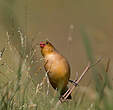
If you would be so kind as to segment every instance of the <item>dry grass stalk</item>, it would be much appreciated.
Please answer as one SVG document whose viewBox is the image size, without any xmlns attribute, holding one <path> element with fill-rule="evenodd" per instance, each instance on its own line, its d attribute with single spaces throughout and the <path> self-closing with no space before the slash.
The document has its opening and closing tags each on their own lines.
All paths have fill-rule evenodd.
<svg viewBox="0 0 113 110">
<path fill-rule="evenodd" d="M 88 70 L 97 64 L 103 59 L 101 58 L 97 60 L 96 63 L 95 63 L 91 65 L 90 64 L 89 62 L 88 64 L 80 76 L 77 80 L 75 79 L 72 83 L 74 82 L 76 84 L 72 84 L 74 85 L 67 90 L 67 91 L 60 99 L 56 104 L 55 108 L 57 108 L 59 104 L 60 104 L 65 101 L 66 101 L 67 97 L 71 94 L 75 87 L 77 87 L 79 83 L 82 79 L 84 77 L 85 73 L 87 73 Z"/>
</svg>

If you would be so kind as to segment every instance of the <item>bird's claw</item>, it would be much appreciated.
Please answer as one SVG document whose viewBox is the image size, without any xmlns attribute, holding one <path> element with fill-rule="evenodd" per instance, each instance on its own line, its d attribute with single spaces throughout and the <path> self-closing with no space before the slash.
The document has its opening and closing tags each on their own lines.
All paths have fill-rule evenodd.
<svg viewBox="0 0 113 110">
<path fill-rule="evenodd" d="M 68 81 L 71 82 L 74 86 L 78 86 L 78 82 L 77 84 L 76 81 L 70 80 Z"/>
</svg>

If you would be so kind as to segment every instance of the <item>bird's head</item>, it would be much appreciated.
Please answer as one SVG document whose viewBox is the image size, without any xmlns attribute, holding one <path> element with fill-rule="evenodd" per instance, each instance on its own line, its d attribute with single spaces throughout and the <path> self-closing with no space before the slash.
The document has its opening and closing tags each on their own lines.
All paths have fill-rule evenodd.
<svg viewBox="0 0 113 110">
<path fill-rule="evenodd" d="M 48 41 L 41 41 L 40 44 L 41 52 L 43 56 L 45 56 L 52 53 L 52 51 L 53 53 L 55 49 L 53 45 Z"/>
</svg>

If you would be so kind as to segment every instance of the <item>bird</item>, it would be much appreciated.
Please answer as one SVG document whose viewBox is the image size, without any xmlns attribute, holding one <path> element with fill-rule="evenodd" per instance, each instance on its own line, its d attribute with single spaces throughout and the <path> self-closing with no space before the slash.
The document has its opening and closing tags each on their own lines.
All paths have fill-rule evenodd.
<svg viewBox="0 0 113 110">
<path fill-rule="evenodd" d="M 68 89 L 68 85 L 67 87 L 70 77 L 70 66 L 66 58 L 58 52 L 56 48 L 54 47 L 50 41 L 41 41 L 40 43 L 41 53 L 44 59 L 44 63 L 45 61 L 44 66 L 45 70 L 47 73 L 48 78 L 50 83 L 55 90 L 59 91 L 60 95 L 60 97 L 62 97 Z M 66 98 L 68 99 L 72 99 L 71 94 Z"/>
</svg>

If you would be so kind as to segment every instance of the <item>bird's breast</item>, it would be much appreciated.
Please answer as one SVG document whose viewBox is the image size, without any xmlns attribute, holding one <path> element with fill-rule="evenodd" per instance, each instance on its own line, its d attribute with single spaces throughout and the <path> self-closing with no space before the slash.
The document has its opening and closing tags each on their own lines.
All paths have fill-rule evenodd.
<svg viewBox="0 0 113 110">
<path fill-rule="evenodd" d="M 60 56 L 62 55 L 54 54 L 52 54 L 47 56 L 46 55 L 45 59 L 47 62 L 47 64 L 45 66 L 46 71 L 48 71 L 48 76 L 54 79 L 55 79 L 64 78 L 62 77 L 68 78 L 70 75 L 70 69 L 68 64 L 64 57 Z"/>
</svg>

